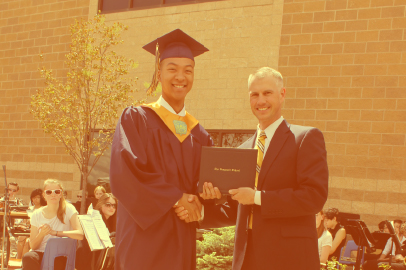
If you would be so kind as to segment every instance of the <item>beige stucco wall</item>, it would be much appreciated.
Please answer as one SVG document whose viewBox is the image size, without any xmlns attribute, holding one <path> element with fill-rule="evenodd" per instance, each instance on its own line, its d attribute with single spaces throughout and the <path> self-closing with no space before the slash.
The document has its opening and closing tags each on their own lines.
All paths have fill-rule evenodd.
<svg viewBox="0 0 406 270">
<path fill-rule="evenodd" d="M 154 56 L 143 50 L 142 46 L 162 35 L 175 29 L 179 28 L 206 46 L 210 51 L 196 58 L 195 79 L 192 91 L 187 95 L 186 108 L 190 114 L 195 116 L 206 129 L 255 129 L 256 121 L 249 108 L 247 86 L 247 79 L 250 73 L 262 66 L 269 66 L 277 68 L 278 64 L 283 5 L 283 0 L 263 0 L 257 1 L 243 0 L 204 2 L 197 4 L 193 3 L 176 6 L 156 8 L 106 14 L 106 20 L 110 22 L 119 21 L 129 26 L 129 30 L 123 34 L 124 44 L 119 52 L 139 62 L 139 66 L 133 75 L 139 77 L 138 86 L 140 92 L 138 96 L 142 97 L 144 88 L 143 84 L 151 81 L 154 65 Z M 90 0 L 89 17 L 97 12 L 97 0 Z"/>
</svg>

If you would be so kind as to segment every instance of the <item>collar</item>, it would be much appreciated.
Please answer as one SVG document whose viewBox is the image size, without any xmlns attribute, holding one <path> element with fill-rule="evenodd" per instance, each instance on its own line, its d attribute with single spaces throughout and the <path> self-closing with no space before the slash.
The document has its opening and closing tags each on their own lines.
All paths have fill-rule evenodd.
<svg viewBox="0 0 406 270">
<path fill-rule="evenodd" d="M 163 95 L 161 95 L 158 100 L 157 103 L 162 106 L 170 112 L 176 115 L 183 116 L 187 115 L 186 114 L 185 105 L 183 108 L 179 113 L 176 113 L 169 103 L 161 96 Z"/>
<path fill-rule="evenodd" d="M 284 119 L 282 115 L 281 117 L 274 122 L 270 125 L 264 130 L 266 135 L 268 139 L 273 137 L 273 136 L 276 131 L 276 130 L 283 121 Z M 258 123 L 257 130 L 258 137 L 261 131 L 261 130 Z"/>
<path fill-rule="evenodd" d="M 161 119 L 165 124 L 173 133 L 178 139 L 182 143 L 189 135 L 194 127 L 198 125 L 198 121 L 192 116 L 183 109 L 179 114 L 176 114 L 168 103 L 168 106 L 173 110 L 171 111 L 162 105 L 158 101 L 149 104 L 145 104 L 141 106 L 147 107 L 153 110 Z M 181 115 L 182 111 L 184 111 L 184 116 Z M 163 98 L 159 100 L 166 102 Z"/>
</svg>

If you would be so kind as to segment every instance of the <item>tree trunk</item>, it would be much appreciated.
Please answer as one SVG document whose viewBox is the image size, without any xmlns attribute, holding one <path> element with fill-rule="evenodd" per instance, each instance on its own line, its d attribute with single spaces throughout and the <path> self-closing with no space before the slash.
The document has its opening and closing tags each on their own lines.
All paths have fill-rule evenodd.
<svg viewBox="0 0 406 270">
<path fill-rule="evenodd" d="M 81 203 L 80 214 L 86 214 L 87 212 L 86 204 L 87 196 L 86 197 L 87 189 L 88 169 L 88 166 L 84 166 L 83 165 L 81 175 L 82 173 L 82 196 Z"/>
</svg>

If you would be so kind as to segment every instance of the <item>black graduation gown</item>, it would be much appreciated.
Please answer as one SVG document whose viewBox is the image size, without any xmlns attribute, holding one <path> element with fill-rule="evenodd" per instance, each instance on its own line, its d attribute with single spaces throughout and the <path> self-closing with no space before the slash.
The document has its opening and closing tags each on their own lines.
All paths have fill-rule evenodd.
<svg viewBox="0 0 406 270">
<path fill-rule="evenodd" d="M 111 190 L 118 200 L 116 242 L 116 256 L 115 269 L 126 270 L 132 269 L 143 270 L 161 269 L 172 270 L 191 270 L 196 268 L 196 230 L 197 222 L 186 223 L 178 218 L 172 207 L 181 197 L 183 193 L 196 194 L 197 190 L 201 151 L 201 146 L 212 146 L 213 142 L 208 134 L 199 123 L 192 129 L 188 137 L 181 143 L 155 112 L 150 107 L 128 107 L 124 111 L 117 125 L 113 140 L 110 171 Z"/>
</svg>

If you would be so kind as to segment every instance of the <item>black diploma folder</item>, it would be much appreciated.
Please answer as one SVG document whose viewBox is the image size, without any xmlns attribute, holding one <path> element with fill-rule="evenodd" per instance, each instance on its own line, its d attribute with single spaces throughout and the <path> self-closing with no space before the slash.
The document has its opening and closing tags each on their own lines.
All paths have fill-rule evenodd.
<svg viewBox="0 0 406 270">
<path fill-rule="evenodd" d="M 215 188 L 217 186 L 222 194 L 229 194 L 229 190 L 241 187 L 249 187 L 254 188 L 255 184 L 257 157 L 258 149 L 252 149 L 226 148 L 212 147 L 202 147 L 199 183 L 199 193 L 203 193 L 203 186 L 204 182 L 211 182 Z"/>
</svg>

